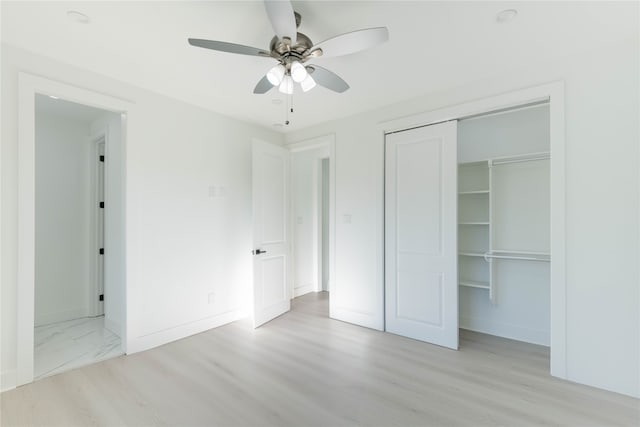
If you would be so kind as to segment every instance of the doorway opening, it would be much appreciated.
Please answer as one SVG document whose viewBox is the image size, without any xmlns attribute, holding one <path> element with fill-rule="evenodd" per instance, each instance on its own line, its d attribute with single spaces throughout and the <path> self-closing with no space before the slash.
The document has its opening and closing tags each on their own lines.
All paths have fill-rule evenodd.
<svg viewBox="0 0 640 427">
<path fill-rule="evenodd" d="M 550 160 L 549 104 L 546 102 L 458 120 L 458 253 L 459 325 L 462 337 L 472 335 L 465 331 L 473 331 L 546 347 L 547 363 L 551 332 L 550 305 L 551 279 Z"/>
<path fill-rule="evenodd" d="M 330 220 L 329 212 L 330 202 L 330 158 L 323 158 L 321 161 L 321 191 L 320 216 L 321 220 L 319 221 L 321 238 L 321 258 L 319 262 L 321 266 L 321 290 L 325 292 L 330 292 L 329 284 L 330 276 L 330 258 L 329 254 L 330 242 L 329 224 Z"/>
<path fill-rule="evenodd" d="M 125 235 L 125 153 L 127 117 L 132 111 L 131 103 L 99 93 L 25 73 L 19 73 L 18 154 L 18 231 L 17 359 L 16 386 L 27 384 L 38 378 L 92 362 L 109 355 L 126 353 L 127 345 Z M 66 354 L 71 342 L 94 338 L 104 344 L 103 337 L 110 334 L 115 338 L 88 360 Z M 104 145 L 104 194 L 100 197 L 100 171 L 98 165 L 102 141 Z M 64 333 L 53 329 L 64 325 L 72 340 L 64 344 L 51 344 Z M 101 322 L 98 331 L 78 332 L 90 322 Z M 104 230 L 104 244 L 100 245 L 100 229 Z M 84 325 L 70 326 L 67 322 L 80 322 Z M 56 357 L 62 357 L 55 366 L 51 366 Z M 47 356 L 43 353 L 48 346 L 50 350 Z"/>
<path fill-rule="evenodd" d="M 293 245 L 292 298 L 297 298 L 314 292 L 317 298 L 330 300 L 332 278 L 333 210 L 332 172 L 333 166 L 332 162 L 333 138 L 319 138 L 319 139 L 291 145 L 292 191 L 292 224 Z"/>
<path fill-rule="evenodd" d="M 35 220 L 34 343 L 34 379 L 38 379 L 122 354 L 119 312 L 123 311 L 117 283 L 105 281 L 105 262 L 106 252 L 114 253 L 115 247 L 105 247 L 105 236 L 110 231 L 105 224 L 107 217 L 113 216 L 112 210 L 107 211 L 106 187 L 114 184 L 107 182 L 105 165 L 107 145 L 115 147 L 120 146 L 119 135 L 120 115 L 108 111 L 40 94 L 35 95 Z M 105 311 L 105 300 L 109 302 Z"/>
</svg>

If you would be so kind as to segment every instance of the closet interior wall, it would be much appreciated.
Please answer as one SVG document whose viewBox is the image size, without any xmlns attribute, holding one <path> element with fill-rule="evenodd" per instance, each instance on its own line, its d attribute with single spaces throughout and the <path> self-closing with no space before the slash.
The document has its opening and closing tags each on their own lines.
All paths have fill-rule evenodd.
<svg viewBox="0 0 640 427">
<path fill-rule="evenodd" d="M 550 336 L 550 246 L 549 108 L 547 103 L 504 112 L 465 119 L 458 121 L 458 234 L 459 324 L 461 328 L 528 342 L 549 346 Z"/>
</svg>

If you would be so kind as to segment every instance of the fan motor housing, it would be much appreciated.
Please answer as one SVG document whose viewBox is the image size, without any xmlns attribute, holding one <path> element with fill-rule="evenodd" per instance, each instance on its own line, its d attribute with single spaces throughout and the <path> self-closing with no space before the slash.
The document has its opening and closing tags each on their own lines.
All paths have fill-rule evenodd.
<svg viewBox="0 0 640 427">
<path fill-rule="evenodd" d="M 291 45 L 288 37 L 282 40 L 275 36 L 272 38 L 270 45 L 271 55 L 277 59 L 284 63 L 289 63 L 295 60 L 302 62 L 305 62 L 309 57 L 308 53 L 313 46 L 311 39 L 303 33 L 297 32 L 297 40 L 295 45 Z"/>
</svg>

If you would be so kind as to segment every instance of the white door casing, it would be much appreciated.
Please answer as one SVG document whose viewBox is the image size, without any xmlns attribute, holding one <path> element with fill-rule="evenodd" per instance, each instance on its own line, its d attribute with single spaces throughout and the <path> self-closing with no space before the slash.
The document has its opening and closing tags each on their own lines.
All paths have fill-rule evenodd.
<svg viewBox="0 0 640 427">
<path fill-rule="evenodd" d="M 281 147 L 260 141 L 254 140 L 252 157 L 253 219 L 253 305 L 254 327 L 257 327 L 290 310 L 289 267 L 289 232 L 288 228 L 289 204 L 289 151 Z"/>
<path fill-rule="evenodd" d="M 451 121 L 386 135 L 385 147 L 385 329 L 390 332 L 454 349 L 458 349 L 457 229 L 457 121 Z"/>
<path fill-rule="evenodd" d="M 7 388 L 33 382 L 34 348 L 35 234 L 35 94 L 52 95 L 73 102 L 121 114 L 128 122 L 136 120 L 136 112 L 133 102 L 26 73 L 20 72 L 18 77 L 18 215 L 20 219 L 17 232 L 18 245 L 17 256 L 17 348 L 15 377 L 2 386 Z M 126 311 L 121 320 L 123 324 L 121 339 L 123 352 L 127 352 L 130 348 L 128 314 L 128 296 L 127 280 L 130 275 L 130 268 L 123 272 L 122 283 Z M 126 240 L 124 233 L 126 219 L 130 214 L 123 210 L 121 220 L 123 234 L 122 238 Z M 124 148 L 126 146 L 127 126 L 123 125 L 121 139 Z M 126 161 L 122 158 L 122 168 L 126 170 Z"/>
<path fill-rule="evenodd" d="M 95 276 L 97 292 L 93 297 L 97 301 L 95 315 L 100 316 L 105 314 L 104 307 L 104 300 L 100 299 L 100 295 L 105 295 L 104 278 L 105 265 L 104 258 L 105 255 L 100 255 L 99 248 L 105 248 L 105 210 L 106 208 L 104 204 L 100 204 L 105 202 L 105 142 L 103 138 L 97 145 L 97 155 L 95 159 L 96 167 L 96 200 L 99 204 L 97 209 L 97 229 L 95 230 L 97 247 L 93 247 L 95 255 L 97 258 L 97 267 Z"/>
</svg>

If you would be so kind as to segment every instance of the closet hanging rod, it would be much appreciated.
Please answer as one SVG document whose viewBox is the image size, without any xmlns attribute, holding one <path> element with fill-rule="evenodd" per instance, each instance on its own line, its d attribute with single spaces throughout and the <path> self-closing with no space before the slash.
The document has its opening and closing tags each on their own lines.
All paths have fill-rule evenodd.
<svg viewBox="0 0 640 427">
<path fill-rule="evenodd" d="M 550 159 L 550 152 L 542 152 L 540 153 L 533 153 L 529 155 L 505 158 L 491 159 L 489 164 L 492 166 L 513 163 L 533 161 Z"/>
<path fill-rule="evenodd" d="M 530 261 L 545 262 L 550 262 L 551 260 L 550 254 L 535 252 L 506 251 L 505 251 L 491 251 L 484 253 L 484 261 L 490 262 L 491 259 L 497 259 L 520 260 Z"/>
</svg>

